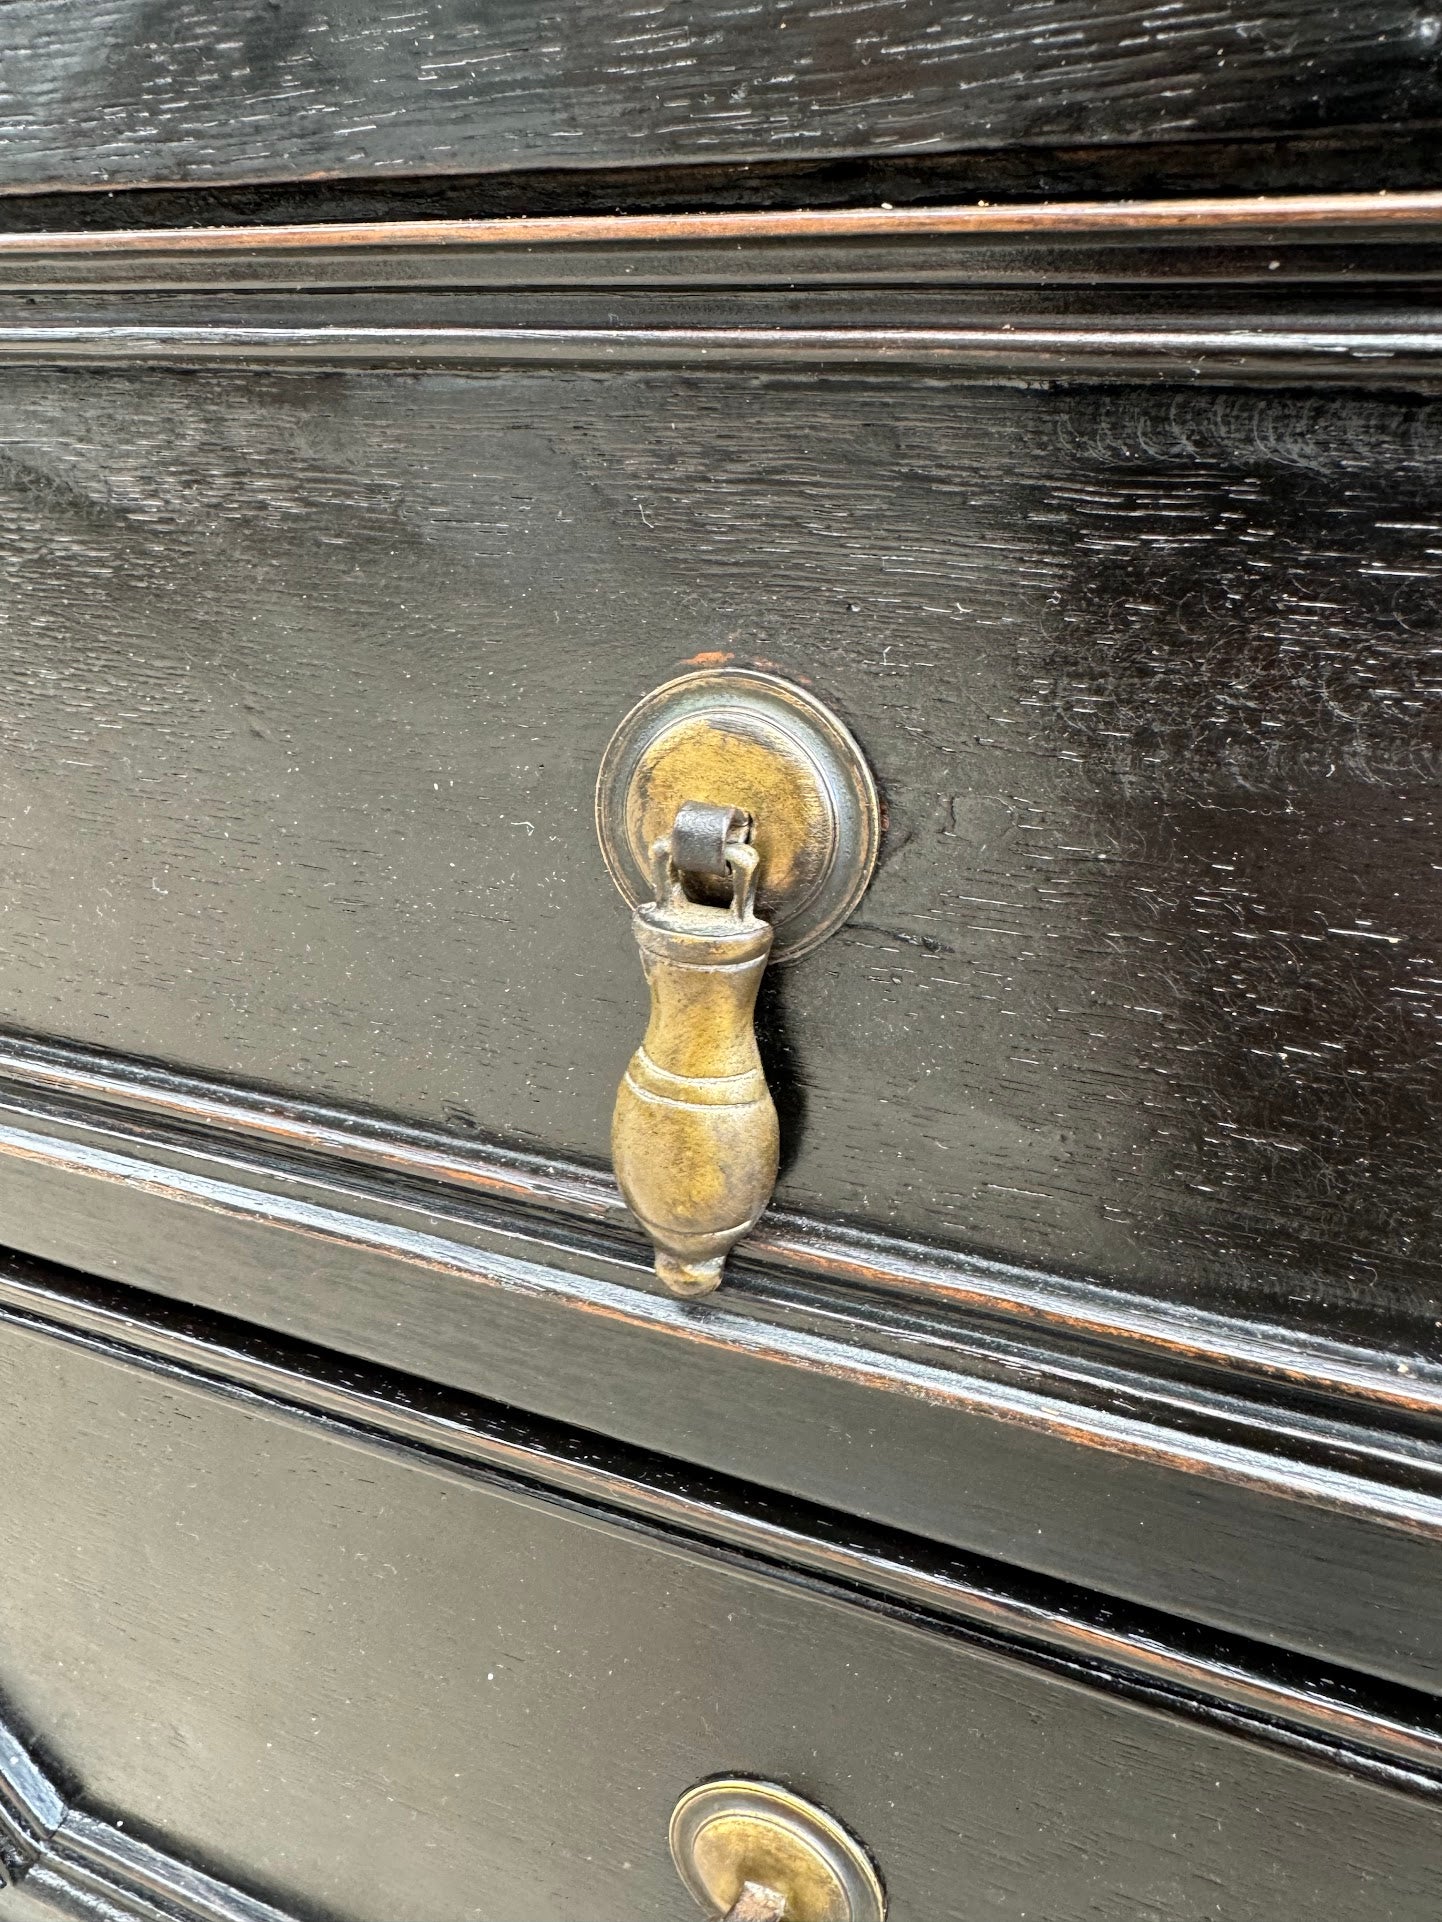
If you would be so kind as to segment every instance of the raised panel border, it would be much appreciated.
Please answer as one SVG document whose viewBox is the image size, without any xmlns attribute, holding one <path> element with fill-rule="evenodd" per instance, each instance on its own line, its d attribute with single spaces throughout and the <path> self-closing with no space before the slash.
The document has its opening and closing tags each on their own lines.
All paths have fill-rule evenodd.
<svg viewBox="0 0 1442 1922">
<path fill-rule="evenodd" d="M 65 1795 L 10 1728 L 0 1719 L 0 1914 L 10 1914 L 9 1889 L 20 1890 L 26 1916 L 37 1914 L 93 1922 L 97 1916 L 131 1918 L 133 1922 L 289 1922 L 282 1911 L 207 1874 L 128 1834 L 120 1824 L 102 1820 Z"/>
</svg>

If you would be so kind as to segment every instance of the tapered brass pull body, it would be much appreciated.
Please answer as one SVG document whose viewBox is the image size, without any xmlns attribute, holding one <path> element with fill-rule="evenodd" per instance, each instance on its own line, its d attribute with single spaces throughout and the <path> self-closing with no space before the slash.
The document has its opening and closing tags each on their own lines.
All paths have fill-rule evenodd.
<svg viewBox="0 0 1442 1922">
<path fill-rule="evenodd" d="M 775 1187 L 779 1156 L 778 1120 L 757 1049 L 754 1025 L 756 996 L 772 945 L 773 928 L 755 914 L 758 853 L 748 842 L 749 820 L 739 809 L 688 803 L 679 810 L 671 836 L 653 847 L 656 899 L 634 909 L 633 928 L 651 995 L 650 1023 L 620 1085 L 613 1120 L 613 1158 L 620 1191 L 654 1243 L 656 1273 L 677 1295 L 700 1295 L 715 1289 L 731 1246 L 751 1229 Z M 694 898 L 689 888 L 722 881 L 731 897 L 729 906 Z"/>
</svg>

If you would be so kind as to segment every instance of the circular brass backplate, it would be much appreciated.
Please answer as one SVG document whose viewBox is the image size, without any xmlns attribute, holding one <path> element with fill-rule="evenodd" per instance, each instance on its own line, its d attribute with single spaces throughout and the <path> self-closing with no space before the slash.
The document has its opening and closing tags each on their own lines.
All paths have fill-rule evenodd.
<svg viewBox="0 0 1442 1922">
<path fill-rule="evenodd" d="M 761 864 L 756 910 L 775 925 L 773 960 L 793 959 L 810 951 L 848 917 L 868 886 L 879 847 L 879 808 L 875 786 L 859 746 L 842 722 L 808 692 L 758 670 L 723 668 L 686 674 L 654 690 L 626 715 L 603 755 L 596 793 L 597 829 L 604 857 L 618 888 L 633 906 L 653 896 L 651 846 L 669 834 L 678 809 L 687 800 L 739 807 L 750 813 Z"/>
<path fill-rule="evenodd" d="M 683 1795 L 673 1811 L 669 1844 L 678 1872 L 700 1907 L 712 1916 L 722 1916 L 735 1904 L 746 1882 L 758 1883 L 785 1896 L 785 1922 L 884 1922 L 886 1898 L 876 1871 L 862 1846 L 826 1812 L 779 1785 L 732 1778 L 704 1782 Z"/>
</svg>

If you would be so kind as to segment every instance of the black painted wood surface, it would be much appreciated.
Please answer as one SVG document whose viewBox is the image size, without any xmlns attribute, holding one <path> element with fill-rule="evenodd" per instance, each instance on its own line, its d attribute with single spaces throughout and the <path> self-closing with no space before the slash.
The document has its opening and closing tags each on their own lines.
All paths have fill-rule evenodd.
<svg viewBox="0 0 1442 1922">
<path fill-rule="evenodd" d="M 885 792 L 890 826 L 880 875 L 852 925 L 811 960 L 771 978 L 764 1017 L 788 1142 L 787 1204 L 1411 1351 L 1432 1338 L 1435 1290 L 1436 695 L 1438 410 L 1404 394 L 978 384 L 877 375 L 536 370 L 444 375 L 14 371 L 4 389 L 4 820 L 11 879 L 0 1012 L 6 1024 L 603 1161 L 612 1088 L 643 1017 L 640 975 L 589 825 L 592 771 L 621 711 L 690 658 L 760 659 L 812 684 L 856 726 Z"/>
<path fill-rule="evenodd" d="M 0 1335 L 11 1545 L 0 1567 L 0 1681 L 19 1729 L 40 1733 L 39 1752 L 133 1830 L 292 1910 L 370 1917 L 673 1918 L 684 1900 L 665 1853 L 665 1821 L 679 1791 L 718 1770 L 757 1771 L 816 1796 L 865 1836 L 886 1874 L 894 1919 L 1029 1914 L 1265 1918 L 1287 1913 L 1424 1922 L 1438 1905 L 1437 1806 L 1258 1748 L 856 1602 L 488 1481 L 413 1451 L 340 1439 L 319 1424 L 159 1379 L 20 1330 Z"/>
<path fill-rule="evenodd" d="M 124 1816 L 112 1824 L 89 1813 L 55 1783 L 6 1723 L 0 1720 L 0 1910 L 8 1922 L 50 1922 L 59 1917 L 88 1922 L 98 1915 L 127 1917 L 127 1922 L 289 1922 L 284 1914 L 126 1834 Z"/>
<path fill-rule="evenodd" d="M 834 1807 L 878 1853 L 895 1917 L 1430 1917 L 1438 1910 L 1437 989 L 1442 206 L 1391 202 L 1060 211 L 867 225 L 697 223 L 0 245 L 0 1239 L 0 1280 L 0 1880 L 0 1916 L 183 1915 L 672 1917 L 685 1905 L 663 1838 L 679 1790 L 718 1770 L 774 1776 Z M 428 214 L 794 204 L 1432 184 L 1442 25 L 1401 4 L 950 5 L 601 8 L 11 0 L 0 19 L 0 228 Z M 611 1094 L 644 1012 L 635 954 L 590 831 L 590 781 L 620 712 L 684 665 L 752 661 L 811 684 L 864 740 L 888 811 L 881 873 L 850 927 L 812 960 L 769 977 L 761 1022 L 787 1136 L 780 1204 L 713 1303 L 662 1297 L 605 1177 Z"/>
<path fill-rule="evenodd" d="M 1019 10 L 1000 1 L 886 0 L 855 10 L 811 2 L 742 8 L 671 1 L 639 11 L 557 0 L 543 13 L 513 0 L 478 8 L 458 0 L 272 3 L 264 0 L 8 0 L 0 97 L 0 185 L 29 189 L 228 182 L 781 160 L 1192 140 L 1205 137 L 1373 134 L 1376 149 L 1428 133 L 1442 113 L 1437 19 L 1404 0 L 1189 0 L 1165 10 L 1073 0 Z"/>
</svg>

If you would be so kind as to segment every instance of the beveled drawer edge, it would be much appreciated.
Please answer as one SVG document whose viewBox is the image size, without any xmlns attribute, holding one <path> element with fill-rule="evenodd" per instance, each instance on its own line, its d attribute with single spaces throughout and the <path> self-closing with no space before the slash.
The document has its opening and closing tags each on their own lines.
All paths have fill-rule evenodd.
<svg viewBox="0 0 1442 1922">
<path fill-rule="evenodd" d="M 288 1922 L 282 1911 L 138 1839 L 119 1822 L 107 1822 L 66 1797 L 14 1731 L 0 1719 L 0 1890 L 19 1883 L 33 1902 L 61 1917 L 131 1917 L 137 1922 Z"/>
<path fill-rule="evenodd" d="M 1240 1736 L 1442 1801 L 1442 1719 L 1436 1701 L 1419 1690 L 1367 1677 L 996 1564 L 672 1461 L 258 1331 L 240 1323 L 11 1256 L 0 1256 L 0 1324 L 41 1340 L 65 1342 L 205 1392 L 227 1394 L 282 1420 L 316 1424 L 367 1447 L 382 1447 L 434 1472 L 476 1477 L 520 1500 L 551 1500 L 593 1519 L 641 1527 L 658 1538 L 719 1555 L 745 1570 L 804 1583 L 841 1601 L 899 1611 L 918 1625 L 946 1631 L 991 1654 L 1039 1664 L 1160 1710 L 1202 1719 Z"/>
<path fill-rule="evenodd" d="M 992 1337 L 826 1284 L 742 1266 L 721 1303 L 676 1301 L 656 1283 L 636 1236 L 601 1223 L 502 1208 L 480 1198 L 282 1155 L 242 1158 L 234 1143 L 122 1118 L 79 1120 L 0 1109 L 0 1207 L 12 1249 L 175 1302 L 513 1407 L 946 1545 L 1136 1601 L 1160 1611 L 1425 1689 L 1442 1671 L 1430 1596 L 1442 1518 L 1436 1442 L 1401 1429 L 1287 1408 L 1275 1391 L 1245 1396 L 1069 1353 L 1050 1339 Z M 1266 1535 L 1267 1553 L 1239 1566 L 1237 1544 Z"/>
<path fill-rule="evenodd" d="M 738 1270 L 753 1266 L 938 1305 L 1019 1330 L 1031 1341 L 1092 1342 L 1147 1367 L 1149 1361 L 1205 1367 L 1227 1377 L 1292 1387 L 1382 1414 L 1442 1418 L 1442 1367 L 1421 1357 L 1394 1354 L 1187 1307 L 1175 1309 L 1095 1280 L 1078 1280 L 772 1208 L 738 1253 Z M 195 1145 L 197 1132 L 216 1146 L 257 1158 L 296 1157 L 322 1174 L 336 1162 L 373 1175 L 397 1175 L 533 1217 L 601 1224 L 642 1245 L 612 1177 L 600 1170 L 491 1143 L 478 1143 L 380 1118 L 212 1082 L 142 1063 L 15 1037 L 0 1037 L 0 1107 L 27 1112 L 35 1098 L 59 1098 L 57 1113 L 109 1130 L 118 1116 L 175 1128 L 179 1145 Z"/>
<path fill-rule="evenodd" d="M 59 320 L 0 323 L 0 362 L 29 366 L 98 367 L 283 367 L 456 370 L 516 365 L 703 369 L 747 367 L 865 370 L 899 367 L 970 376 L 1210 380 L 1276 384 L 1351 381 L 1374 387 L 1433 385 L 1442 377 L 1442 324 L 1390 323 L 1305 329 L 1260 317 L 1246 324 L 1167 328 L 1124 323 L 1107 329 L 1025 326 L 1006 320 L 990 326 L 943 328 L 674 327 L 384 326 L 316 325 L 313 311 L 291 325 L 256 325 L 234 316 L 164 323 Z"/>
<path fill-rule="evenodd" d="M 1037 1344 L 997 1357 L 875 1315 L 839 1330 L 836 1309 L 769 1293 L 739 1262 L 725 1298 L 701 1311 L 662 1292 L 632 1234 L 624 1251 L 537 1235 L 534 1244 L 513 1224 L 488 1234 L 488 1223 L 272 1169 L 200 1153 L 107 1140 L 104 1131 L 9 1127 L 0 1105 L 0 1160 L 30 1165 L 67 1180 L 118 1188 L 171 1207 L 200 1210 L 238 1225 L 385 1262 L 608 1325 L 611 1330 L 685 1346 L 714 1365 L 724 1358 L 755 1359 L 785 1378 L 800 1374 L 891 1397 L 914 1398 L 947 1415 L 1002 1423 L 1078 1448 L 1206 1480 L 1442 1544 L 1442 1466 L 1428 1445 L 1271 1409 L 1245 1411 L 1203 1388 L 1082 1366 Z M 123 1280 L 138 1280 L 121 1247 Z"/>
</svg>

